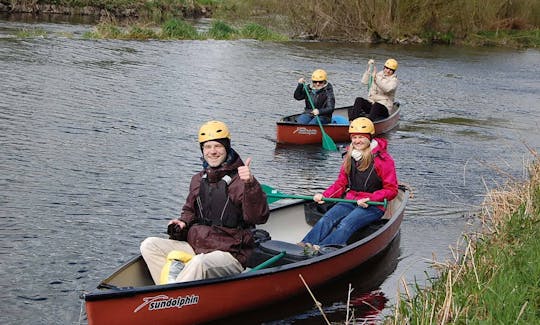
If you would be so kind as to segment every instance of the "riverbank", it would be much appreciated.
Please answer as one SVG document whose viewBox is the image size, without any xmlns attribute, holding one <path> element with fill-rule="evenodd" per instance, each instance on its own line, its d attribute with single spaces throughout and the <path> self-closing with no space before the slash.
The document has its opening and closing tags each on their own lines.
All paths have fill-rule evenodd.
<svg viewBox="0 0 540 325">
<path fill-rule="evenodd" d="M 503 188 L 491 191 L 485 199 L 481 219 L 483 227 L 481 232 L 464 236 L 464 243 L 459 251 L 454 251 L 455 261 L 442 263 L 434 262 L 433 267 L 439 270 L 439 276 L 424 288 L 417 284 L 404 284 L 394 310 L 394 316 L 386 320 L 384 324 L 467 324 L 471 323 L 504 324 L 540 324 L 540 240 L 540 160 L 534 151 L 535 160 L 528 168 L 529 180 L 523 184 L 514 182 Z"/>
<path fill-rule="evenodd" d="M 148 2 L 137 0 L 42 0 L 29 2 L 22 0 L 0 0 L 0 12 L 21 13 L 95 16 L 100 23 L 89 35 L 94 38 L 153 39 L 171 39 L 170 35 L 163 33 L 163 25 L 166 21 L 206 17 L 218 20 L 232 29 L 240 30 L 247 25 L 255 24 L 273 35 L 267 40 L 305 39 L 327 41 L 402 44 L 439 44 L 480 46 L 529 47 L 536 48 L 540 46 L 540 2 L 528 0 L 517 3 L 500 0 L 468 1 L 463 6 L 453 3 L 432 4 L 426 5 L 415 0 L 400 1 L 390 0 L 369 2 L 346 0 L 337 3 L 331 2 L 314 3 L 306 0 L 288 2 L 275 0 L 177 0 Z M 190 37 L 197 39 L 212 37 L 204 34 L 182 35 L 179 39 Z M 230 33 L 232 39 L 246 37 L 240 33 Z M 118 29 L 119 33 L 110 33 L 111 25 Z"/>
</svg>

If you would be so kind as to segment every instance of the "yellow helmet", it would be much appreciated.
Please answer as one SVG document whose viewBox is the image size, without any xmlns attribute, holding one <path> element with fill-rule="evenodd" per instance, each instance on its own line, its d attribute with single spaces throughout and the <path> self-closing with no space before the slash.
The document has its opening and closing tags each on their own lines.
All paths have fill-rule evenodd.
<svg viewBox="0 0 540 325">
<path fill-rule="evenodd" d="M 205 123 L 200 127 L 198 135 L 198 140 L 201 144 L 207 141 L 215 140 L 220 139 L 230 139 L 230 133 L 228 128 L 226 124 L 222 122 L 218 121 L 210 121 Z"/>
<path fill-rule="evenodd" d="M 384 66 L 393 70 L 397 70 L 398 66 L 398 62 L 394 59 L 387 59 Z"/>
<path fill-rule="evenodd" d="M 358 133 L 367 133 L 372 135 L 375 134 L 375 128 L 373 122 L 369 119 L 365 117 L 360 117 L 355 119 L 350 123 L 349 130 L 349 134 Z"/>
<path fill-rule="evenodd" d="M 326 81 L 327 79 L 327 75 L 326 71 L 321 69 L 316 69 L 312 74 L 312 78 L 311 76 L 312 81 Z"/>
</svg>

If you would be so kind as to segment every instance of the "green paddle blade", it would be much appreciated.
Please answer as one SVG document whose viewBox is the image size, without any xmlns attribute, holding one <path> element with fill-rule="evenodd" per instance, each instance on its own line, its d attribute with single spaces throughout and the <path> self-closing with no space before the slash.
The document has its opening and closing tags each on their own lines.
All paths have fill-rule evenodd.
<svg viewBox="0 0 540 325">
<path fill-rule="evenodd" d="M 321 132 L 323 149 L 331 151 L 338 151 L 338 149 L 335 143 L 331 137 L 325 132 L 318 116 L 316 116 L 318 123 L 320 127 Z"/>
<path fill-rule="evenodd" d="M 271 187 L 267 185 L 263 184 L 260 185 L 267 196 L 267 203 L 269 204 L 273 203 L 282 199 L 283 197 L 273 195 L 276 194 L 281 194 Z"/>
</svg>

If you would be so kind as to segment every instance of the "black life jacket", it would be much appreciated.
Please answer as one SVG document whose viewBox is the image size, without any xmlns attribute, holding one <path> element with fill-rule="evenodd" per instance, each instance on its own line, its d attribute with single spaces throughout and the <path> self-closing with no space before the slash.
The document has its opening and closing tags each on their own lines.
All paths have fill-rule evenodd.
<svg viewBox="0 0 540 325">
<path fill-rule="evenodd" d="M 371 163 L 367 169 L 363 171 L 359 171 L 357 167 L 358 163 L 352 157 L 352 166 L 354 166 L 351 171 L 348 177 L 349 185 L 349 189 L 354 191 L 361 192 L 367 192 L 372 193 L 383 188 L 382 180 L 376 172 L 375 167 L 375 160 L 379 155 L 375 154 Z"/>
<path fill-rule="evenodd" d="M 206 174 L 204 174 L 201 180 L 199 192 L 197 199 L 199 218 L 203 224 L 210 225 L 222 226 L 230 228 L 244 228 L 242 210 L 232 202 L 228 195 L 228 186 L 232 180 L 232 175 L 225 175 L 222 179 L 217 182 L 210 182 L 208 179 Z"/>
</svg>

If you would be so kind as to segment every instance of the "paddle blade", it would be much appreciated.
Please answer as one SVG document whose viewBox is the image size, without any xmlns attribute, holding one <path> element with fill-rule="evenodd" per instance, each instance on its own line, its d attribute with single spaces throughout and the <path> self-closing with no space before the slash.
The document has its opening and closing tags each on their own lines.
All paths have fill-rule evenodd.
<svg viewBox="0 0 540 325">
<path fill-rule="evenodd" d="M 267 196 L 267 203 L 269 204 L 273 203 L 282 199 L 281 197 L 276 196 L 276 194 L 282 194 L 278 192 L 278 191 L 271 187 L 267 185 L 263 184 L 260 185 Z"/>
<path fill-rule="evenodd" d="M 338 149 L 335 143 L 332 138 L 325 133 L 322 133 L 322 141 L 323 149 L 331 151 L 338 151 Z"/>
<path fill-rule="evenodd" d="M 331 137 L 325 132 L 322 124 L 319 117 L 317 115 L 316 117 L 317 121 L 319 125 L 321 133 L 323 149 L 331 151 L 338 151 L 338 149 L 335 143 Z"/>
</svg>

